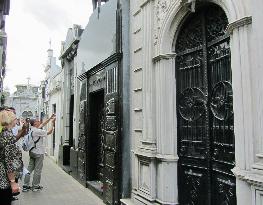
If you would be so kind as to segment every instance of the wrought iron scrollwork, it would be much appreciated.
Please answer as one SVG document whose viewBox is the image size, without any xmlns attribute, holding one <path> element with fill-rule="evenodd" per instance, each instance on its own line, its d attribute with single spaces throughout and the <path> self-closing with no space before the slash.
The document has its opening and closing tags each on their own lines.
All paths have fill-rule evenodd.
<svg viewBox="0 0 263 205">
<path fill-rule="evenodd" d="M 217 15 L 214 14 L 214 10 L 212 9 L 208 9 L 207 11 L 206 20 L 207 40 L 209 42 L 221 36 L 224 36 L 226 32 L 227 24 L 228 26 L 228 21 L 226 16 L 223 10 L 219 10 L 217 11 Z M 218 23 L 215 23 L 216 22 Z"/>
<path fill-rule="evenodd" d="M 230 205 L 234 204 L 236 199 L 235 198 L 235 187 L 236 187 L 234 183 L 230 180 L 226 180 L 218 178 L 217 181 L 217 183 L 218 193 L 221 199 L 221 204 L 224 205 Z"/>
<path fill-rule="evenodd" d="M 203 44 L 202 35 L 202 27 L 200 27 L 201 23 L 200 17 L 195 19 L 191 19 L 191 25 L 183 28 L 182 29 L 179 36 L 180 40 L 177 45 L 176 47 L 176 51 L 179 52 L 184 51 L 184 50 L 200 46 Z"/>
<path fill-rule="evenodd" d="M 190 197 L 188 199 L 188 203 L 186 204 L 193 205 L 197 204 L 198 198 L 200 193 L 201 177 L 203 175 L 195 173 L 190 169 L 190 170 L 185 172 L 186 176 L 186 182 L 187 188 L 189 192 L 190 193 L 188 193 Z"/>
<path fill-rule="evenodd" d="M 202 91 L 200 89 L 196 88 L 188 88 L 183 91 L 179 100 L 179 112 L 182 117 L 183 118 L 188 121 L 192 121 L 196 120 L 203 115 L 203 114 L 206 110 L 206 97 Z"/>
<path fill-rule="evenodd" d="M 232 95 L 233 97 L 232 87 L 230 83 L 225 81 L 226 82 L 220 82 L 215 85 L 212 91 L 210 107 L 212 112 L 214 116 L 215 117 L 220 120 L 226 120 L 233 115 L 233 108 Z"/>
<path fill-rule="evenodd" d="M 177 105 L 178 157 L 179 155 L 178 167 L 179 179 L 178 177 L 179 203 L 187 205 L 236 205 L 235 190 L 235 178 L 231 170 L 234 166 L 235 161 L 234 140 L 234 131 L 233 94 L 231 82 L 232 81 L 230 43 L 230 39 L 225 30 L 228 24 L 226 15 L 220 7 L 212 4 L 196 1 L 196 11 L 190 14 L 184 22 L 178 35 L 175 48 L 177 55 L 175 63 L 176 73 Z M 182 2 L 195 2 L 182 0 Z"/>
</svg>

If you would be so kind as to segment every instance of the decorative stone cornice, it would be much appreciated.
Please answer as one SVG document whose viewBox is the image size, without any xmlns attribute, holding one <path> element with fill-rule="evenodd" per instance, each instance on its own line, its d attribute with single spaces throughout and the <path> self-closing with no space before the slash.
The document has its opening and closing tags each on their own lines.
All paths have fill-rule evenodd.
<svg viewBox="0 0 263 205">
<path fill-rule="evenodd" d="M 155 154 L 150 152 L 144 152 L 137 150 L 133 151 L 132 152 L 140 158 L 144 158 L 161 161 L 164 162 L 177 162 L 179 158 L 178 156 L 170 155 Z"/>
<path fill-rule="evenodd" d="M 79 38 L 75 39 L 69 46 L 70 47 L 65 48 L 62 52 L 60 57 L 58 58 L 61 60 L 66 58 L 69 62 L 70 61 L 76 56 L 78 47 L 78 44 L 80 40 Z"/>
<path fill-rule="evenodd" d="M 156 157 L 157 156 L 153 153 L 147 152 L 142 152 L 138 150 L 132 150 L 133 153 L 138 156 L 144 158 L 151 159 L 155 159 Z"/>
<path fill-rule="evenodd" d="M 177 162 L 179 158 L 178 156 L 171 155 L 167 155 L 157 154 L 156 157 L 158 160 L 168 162 Z"/>
<path fill-rule="evenodd" d="M 233 30 L 246 25 L 252 24 L 252 16 L 247 16 L 249 17 L 244 17 L 235 21 L 231 23 L 227 26 L 226 33 L 231 34 L 232 34 Z"/>
<path fill-rule="evenodd" d="M 250 184 L 251 185 L 258 187 L 262 187 L 263 189 L 263 173 L 261 174 L 257 173 L 253 171 L 251 171 L 243 170 L 237 167 L 234 167 L 232 170 L 232 171 L 236 177 L 240 180 L 244 181 Z"/>
<path fill-rule="evenodd" d="M 154 57 L 153 58 L 153 62 L 156 63 L 156 62 L 164 59 L 168 60 L 167 59 L 175 58 L 177 54 L 175 53 L 168 53 L 166 54 L 160 54 Z"/>
</svg>

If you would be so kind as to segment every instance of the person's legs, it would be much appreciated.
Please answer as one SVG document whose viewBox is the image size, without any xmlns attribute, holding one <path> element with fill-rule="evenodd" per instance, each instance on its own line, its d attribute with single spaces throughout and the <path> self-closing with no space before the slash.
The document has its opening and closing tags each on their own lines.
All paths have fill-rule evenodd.
<svg viewBox="0 0 263 205">
<path fill-rule="evenodd" d="M 27 191 L 27 188 L 29 191 L 30 185 L 30 178 L 31 174 L 35 168 L 35 158 L 31 155 L 33 154 L 29 153 L 30 159 L 28 167 L 28 171 L 31 173 L 25 175 L 23 189 L 23 191 Z"/>
<path fill-rule="evenodd" d="M 39 187 L 40 182 L 41 178 L 41 176 L 43 165 L 44 155 L 42 154 L 40 155 L 36 155 L 35 158 L 36 156 L 35 161 L 35 166 L 33 179 L 32 186 L 33 189 L 37 187 Z"/>
</svg>

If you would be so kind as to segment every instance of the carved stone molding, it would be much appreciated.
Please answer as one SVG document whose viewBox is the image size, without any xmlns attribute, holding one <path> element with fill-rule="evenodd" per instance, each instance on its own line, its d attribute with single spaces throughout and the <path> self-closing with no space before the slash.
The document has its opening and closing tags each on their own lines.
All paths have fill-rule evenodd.
<svg viewBox="0 0 263 205">
<path fill-rule="evenodd" d="M 263 175 L 252 171 L 243 170 L 237 167 L 236 167 L 232 169 L 232 171 L 237 178 L 237 179 L 247 182 L 249 184 L 254 186 L 263 188 Z"/>
<path fill-rule="evenodd" d="M 155 5 L 154 8 L 155 17 L 154 22 L 155 22 L 154 33 L 154 44 L 156 44 L 158 39 L 158 35 L 162 24 L 168 11 L 171 6 L 171 4 L 175 2 L 176 1 L 166 0 L 157 0 Z"/>
<path fill-rule="evenodd" d="M 233 30 L 240 27 L 247 25 L 252 24 L 252 16 L 247 16 L 249 17 L 244 17 L 233 22 L 229 24 L 226 30 L 227 35 L 228 34 L 232 34 Z"/>
<path fill-rule="evenodd" d="M 168 53 L 166 54 L 160 54 L 154 57 L 153 58 L 153 62 L 155 63 L 161 60 L 166 59 L 167 60 L 168 59 L 175 58 L 177 54 L 175 53 Z"/>
<path fill-rule="evenodd" d="M 178 156 L 171 155 L 167 155 L 157 154 L 156 157 L 159 161 L 166 162 L 177 162 L 179 158 Z"/>
<path fill-rule="evenodd" d="M 135 155 L 139 157 L 139 158 L 154 159 L 156 158 L 156 155 L 151 153 L 143 152 L 138 151 L 140 150 L 137 150 L 133 151 Z"/>
</svg>

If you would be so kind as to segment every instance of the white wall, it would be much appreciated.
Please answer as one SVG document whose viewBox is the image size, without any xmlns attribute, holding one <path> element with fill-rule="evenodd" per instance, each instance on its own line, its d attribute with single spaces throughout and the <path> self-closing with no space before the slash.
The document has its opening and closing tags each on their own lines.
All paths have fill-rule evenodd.
<svg viewBox="0 0 263 205">
<path fill-rule="evenodd" d="M 52 134 L 47 137 L 47 146 L 48 154 L 52 156 L 54 156 L 55 160 L 58 161 L 58 156 L 59 146 L 61 142 L 61 138 L 63 129 L 63 117 L 62 119 L 63 113 L 62 111 L 63 109 L 62 86 L 63 71 L 59 73 L 59 74 L 50 79 L 49 92 L 49 112 L 47 117 L 50 117 L 53 113 L 53 105 L 56 105 L 56 123 L 55 130 L 52 132 L 55 132 L 55 148 L 53 153 L 53 138 Z M 51 123 L 50 123 L 46 126 L 46 130 L 49 130 Z"/>
</svg>

